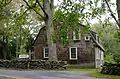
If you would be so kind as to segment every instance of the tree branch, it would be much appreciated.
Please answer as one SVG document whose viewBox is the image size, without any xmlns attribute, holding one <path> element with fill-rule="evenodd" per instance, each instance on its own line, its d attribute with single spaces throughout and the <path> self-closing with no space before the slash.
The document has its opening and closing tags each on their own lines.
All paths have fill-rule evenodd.
<svg viewBox="0 0 120 79">
<path fill-rule="evenodd" d="M 29 8 L 33 9 L 39 16 L 45 20 L 45 17 L 40 14 L 40 13 L 31 6 L 30 6 L 26 0 L 23 0 Z"/>
<path fill-rule="evenodd" d="M 13 0 L 10 0 L 7 4 L 6 2 L 7 5 Z"/>
<path fill-rule="evenodd" d="M 41 4 L 40 4 L 39 0 L 36 0 L 36 1 L 44 13 L 47 18 L 48 16 L 48 15 Z"/>
<path fill-rule="evenodd" d="M 113 17 L 117 24 L 120 29 L 120 24 L 114 15 L 109 5 L 107 0 L 105 0 L 105 1 L 110 12 L 112 17 Z"/>
<path fill-rule="evenodd" d="M 2 6 L 1 7 L 7 6 L 6 5 L 10 4 L 12 0 L 9 1 L 6 3 L 6 0 L 5 3 L 3 4 L 3 1 L 1 1 L 1 4 Z M 2 4 L 3 4 L 3 5 Z"/>
<path fill-rule="evenodd" d="M 51 0 L 51 1 L 50 5 L 51 9 L 55 9 L 53 8 L 54 6 L 54 0 Z"/>
</svg>

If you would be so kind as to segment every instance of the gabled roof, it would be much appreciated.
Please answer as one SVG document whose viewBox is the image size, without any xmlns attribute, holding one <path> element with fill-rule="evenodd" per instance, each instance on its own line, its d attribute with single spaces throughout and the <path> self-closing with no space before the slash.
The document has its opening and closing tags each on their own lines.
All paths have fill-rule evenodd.
<svg viewBox="0 0 120 79">
<path fill-rule="evenodd" d="M 97 42 L 99 41 L 97 41 L 95 36 L 97 33 L 91 30 L 89 30 L 90 36 L 92 37 L 93 41 L 96 45 L 97 46 L 102 50 L 105 51 L 105 50 L 101 44 Z M 45 26 L 44 26 L 40 28 L 39 32 L 36 37 L 35 40 L 34 40 L 32 45 L 34 46 L 34 45 L 40 34 L 41 30 L 45 28 Z M 86 27 L 85 26 L 85 25 L 80 24 L 80 26 Z"/>
<path fill-rule="evenodd" d="M 90 31 L 90 34 L 92 38 L 95 43 L 101 50 L 105 51 L 105 50 L 101 44 L 97 41 L 94 35 L 97 34 L 96 32 L 92 31 Z"/>
<path fill-rule="evenodd" d="M 45 26 L 42 26 L 39 31 L 39 32 L 36 37 L 32 44 L 34 47 L 34 45 L 40 34 L 41 30 L 45 28 Z"/>
<path fill-rule="evenodd" d="M 93 41 L 101 50 L 105 51 L 105 50 L 101 44 L 96 40 L 96 35 L 97 33 L 91 30 L 89 30 L 90 36 L 92 37 Z M 85 27 L 87 27 L 85 25 L 81 24 L 79 25 Z"/>
</svg>

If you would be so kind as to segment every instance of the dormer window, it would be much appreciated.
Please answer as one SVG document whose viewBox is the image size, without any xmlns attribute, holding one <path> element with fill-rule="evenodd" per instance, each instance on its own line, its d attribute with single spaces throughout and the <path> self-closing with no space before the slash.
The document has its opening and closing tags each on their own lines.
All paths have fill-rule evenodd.
<svg viewBox="0 0 120 79">
<path fill-rule="evenodd" d="M 98 34 L 96 34 L 96 41 L 98 41 Z"/>
<path fill-rule="evenodd" d="M 90 36 L 88 35 L 86 35 L 85 38 L 86 41 L 89 41 L 90 40 Z"/>
<path fill-rule="evenodd" d="M 73 40 L 80 40 L 81 38 L 81 36 L 80 31 L 73 31 Z"/>
</svg>

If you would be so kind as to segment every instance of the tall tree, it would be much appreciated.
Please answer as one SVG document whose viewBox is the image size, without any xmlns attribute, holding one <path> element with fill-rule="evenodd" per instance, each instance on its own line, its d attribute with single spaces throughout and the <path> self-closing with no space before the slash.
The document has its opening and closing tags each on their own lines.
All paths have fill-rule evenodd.
<svg viewBox="0 0 120 79">
<path fill-rule="evenodd" d="M 116 0 L 117 9 L 118 17 L 118 21 L 120 24 L 120 0 Z M 119 26 L 119 28 L 120 28 L 120 27 Z"/>
<path fill-rule="evenodd" d="M 99 7 L 97 4 L 99 3 L 99 0 L 94 0 L 96 1 L 91 0 L 87 1 L 88 0 L 63 0 L 59 7 L 60 12 L 59 10 L 56 14 L 57 16 L 58 17 L 54 19 L 58 21 L 60 21 L 58 22 L 63 21 L 62 25 L 64 26 L 66 30 L 62 30 L 62 32 L 66 31 L 69 27 L 71 29 L 78 30 L 76 29 L 80 27 L 75 27 L 79 25 L 79 21 L 81 23 L 85 23 L 85 25 L 89 26 L 89 20 L 91 20 L 91 18 L 100 17 L 98 16 L 104 12 L 104 10 L 102 9 L 104 6 Z M 54 9 L 54 0 L 28 0 L 30 1 L 23 0 L 27 5 L 29 8 L 33 9 L 36 13 L 37 14 L 44 20 L 46 28 L 47 28 L 47 40 L 50 53 L 49 54 L 49 59 L 50 61 L 54 61 L 57 60 L 56 47 L 56 45 L 53 39 L 54 39 L 53 33 L 54 33 L 53 21 Z M 64 37 L 63 38 L 66 36 L 64 35 L 63 35 Z M 92 10 L 90 11 L 87 10 Z M 62 29 L 64 29 L 63 27 Z"/>
<path fill-rule="evenodd" d="M 47 33 L 47 41 L 49 49 L 49 60 L 52 61 L 57 61 L 56 45 L 56 44 L 53 40 L 53 35 L 52 35 L 54 31 L 53 25 L 53 21 L 54 9 L 54 0 L 31 0 L 27 2 L 26 0 L 22 0 L 27 4 L 28 7 L 33 9 L 36 13 L 36 14 L 40 15 L 38 16 L 40 17 L 44 20 L 46 28 L 48 29 L 46 29 Z M 41 9 L 39 11 L 35 9 L 36 4 L 38 7 L 36 7 Z M 33 4 L 32 6 L 30 3 L 31 1 Z M 44 16 L 41 12 L 42 9 L 42 11 L 44 14 Z"/>
</svg>

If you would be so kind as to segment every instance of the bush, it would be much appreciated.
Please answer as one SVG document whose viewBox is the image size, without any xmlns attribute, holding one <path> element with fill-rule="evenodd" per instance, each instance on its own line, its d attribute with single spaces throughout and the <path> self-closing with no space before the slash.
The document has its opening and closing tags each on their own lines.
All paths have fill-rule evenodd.
<svg viewBox="0 0 120 79">
<path fill-rule="evenodd" d="M 113 58 L 113 55 L 106 55 L 104 59 L 105 61 L 114 62 L 115 62 Z"/>
<path fill-rule="evenodd" d="M 114 53 L 113 56 L 114 61 L 118 63 L 120 63 L 120 53 L 118 52 L 119 53 Z"/>
<path fill-rule="evenodd" d="M 105 62 L 103 66 L 102 65 L 101 73 L 103 74 L 116 75 L 120 75 L 120 64 L 116 63 L 118 64 L 115 63 Z"/>
<path fill-rule="evenodd" d="M 49 61 L 43 60 L 45 61 L 41 60 L 32 60 L 26 59 L 28 60 L 23 59 L 25 60 L 21 59 L 23 60 L 0 60 L 0 67 L 3 68 L 13 68 L 26 69 L 58 69 L 59 70 L 66 69 L 65 65 L 66 67 L 66 63 L 63 61 Z"/>
</svg>

